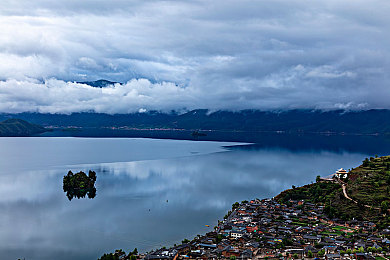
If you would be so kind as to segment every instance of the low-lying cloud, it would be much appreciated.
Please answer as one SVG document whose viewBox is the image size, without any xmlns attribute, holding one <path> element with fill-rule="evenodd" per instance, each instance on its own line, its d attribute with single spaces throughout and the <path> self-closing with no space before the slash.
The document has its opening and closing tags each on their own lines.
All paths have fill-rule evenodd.
<svg viewBox="0 0 390 260">
<path fill-rule="evenodd" d="M 364 1 L 357 0 L 314 2 L 291 0 L 261 1 L 206 0 L 176 1 L 72 1 L 25 0 L 15 1 L 6 0 L 0 12 L 0 112 L 14 112 L 33 111 L 53 113 L 68 113 L 82 111 L 91 111 L 113 113 L 144 112 L 150 110 L 183 110 L 199 108 L 220 109 L 289 109 L 294 108 L 347 109 L 390 108 L 388 87 L 390 66 L 390 47 L 388 35 L 390 3 L 384 0 Z M 89 81 L 98 79 L 105 79 L 123 83 L 101 89 L 73 82 Z"/>
</svg>

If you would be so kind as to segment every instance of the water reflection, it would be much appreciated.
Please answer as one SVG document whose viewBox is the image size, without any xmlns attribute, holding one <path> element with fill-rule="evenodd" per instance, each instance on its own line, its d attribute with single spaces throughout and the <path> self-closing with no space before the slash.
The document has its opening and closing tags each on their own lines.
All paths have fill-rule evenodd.
<svg viewBox="0 0 390 260">
<path fill-rule="evenodd" d="M 368 155 L 364 153 L 354 152 L 311 150 L 292 150 L 279 148 L 261 147 L 249 149 L 236 149 L 223 152 L 213 146 L 211 150 L 220 152 L 210 154 L 205 151 L 199 155 L 190 152 L 201 150 L 194 146 L 185 153 L 185 157 L 127 162 L 61 166 L 48 170 L 22 171 L 17 174 L 0 174 L 0 255 L 2 259 L 15 259 L 19 258 L 34 259 L 96 259 L 104 253 L 120 248 L 129 251 L 136 247 L 142 251 L 162 246 L 168 246 L 212 229 L 234 202 L 246 199 L 270 197 L 274 196 L 284 189 L 314 181 L 316 175 L 326 175 L 341 167 L 348 169 L 356 166 Z M 100 194 L 92 200 L 69 200 L 63 195 L 62 184 L 63 173 L 70 169 L 74 172 L 93 170 L 97 173 L 96 187 Z M 135 147 L 127 149 L 140 149 L 143 145 Z M 142 149 L 148 149 L 147 145 Z"/>
</svg>

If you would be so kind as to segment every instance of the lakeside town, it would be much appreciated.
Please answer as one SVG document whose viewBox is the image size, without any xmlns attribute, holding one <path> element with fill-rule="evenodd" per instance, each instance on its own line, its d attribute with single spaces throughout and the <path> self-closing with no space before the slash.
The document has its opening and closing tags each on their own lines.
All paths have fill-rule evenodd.
<svg viewBox="0 0 390 260">
<path fill-rule="evenodd" d="M 192 241 L 183 240 L 182 244 L 167 248 L 162 248 L 145 254 L 127 255 L 122 251 L 115 251 L 116 259 L 248 259 L 356 259 L 360 260 L 369 259 L 386 260 L 390 259 L 390 226 L 384 229 L 380 229 L 371 221 L 345 220 L 327 217 L 323 205 L 311 203 L 304 200 L 290 200 L 286 203 L 281 203 L 275 198 L 267 199 L 236 202 L 222 221 L 218 221 L 218 225 L 214 227 L 214 231 L 195 237 Z M 347 178 L 348 172 L 341 168 L 332 178 L 322 178 L 317 181 L 338 183 L 343 179 Z"/>
<path fill-rule="evenodd" d="M 384 251 L 388 251 L 390 244 L 390 229 L 376 231 L 374 223 L 363 221 L 340 221 L 328 219 L 323 213 L 323 207 L 301 201 L 290 201 L 290 206 L 280 204 L 273 199 L 247 201 L 233 205 L 234 208 L 226 218 L 220 222 L 214 231 L 196 238 L 191 242 L 167 249 L 162 248 L 146 255 L 144 259 L 219 259 L 223 258 L 232 259 L 265 259 L 276 258 L 291 259 L 313 258 L 338 259 L 373 259 L 380 257 L 387 259 Z"/>
</svg>

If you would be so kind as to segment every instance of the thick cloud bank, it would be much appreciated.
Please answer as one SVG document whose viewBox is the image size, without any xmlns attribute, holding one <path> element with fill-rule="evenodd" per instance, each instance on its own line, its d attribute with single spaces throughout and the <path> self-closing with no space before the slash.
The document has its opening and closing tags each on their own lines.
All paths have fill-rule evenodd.
<svg viewBox="0 0 390 260">
<path fill-rule="evenodd" d="M 0 112 L 34 111 L 55 113 L 60 112 L 91 111 L 113 113 L 124 113 L 137 111 L 205 108 L 220 109 L 346 108 L 350 109 L 373 108 L 389 108 L 390 35 L 388 31 L 390 24 L 390 2 L 386 0 L 365 1 L 361 0 L 329 1 L 278 0 L 266 1 L 240 0 L 138 1 L 46 0 L 26 1 L 5 0 L 0 9 Z M 101 89 L 73 82 L 98 79 L 126 82 Z"/>
</svg>

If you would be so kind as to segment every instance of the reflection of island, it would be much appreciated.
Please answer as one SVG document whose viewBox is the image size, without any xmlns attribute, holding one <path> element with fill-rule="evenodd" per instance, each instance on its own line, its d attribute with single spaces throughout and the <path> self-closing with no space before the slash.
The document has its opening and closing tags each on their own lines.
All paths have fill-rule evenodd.
<svg viewBox="0 0 390 260">
<path fill-rule="evenodd" d="M 79 198 L 84 197 L 88 194 L 88 198 L 94 198 L 96 195 L 96 189 L 94 185 L 96 180 L 96 173 L 90 170 L 88 176 L 82 171 L 74 174 L 70 170 L 67 175 L 63 177 L 63 189 L 67 196 L 70 201 L 75 197 Z"/>
</svg>

